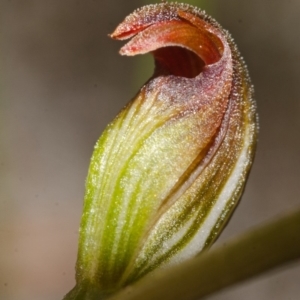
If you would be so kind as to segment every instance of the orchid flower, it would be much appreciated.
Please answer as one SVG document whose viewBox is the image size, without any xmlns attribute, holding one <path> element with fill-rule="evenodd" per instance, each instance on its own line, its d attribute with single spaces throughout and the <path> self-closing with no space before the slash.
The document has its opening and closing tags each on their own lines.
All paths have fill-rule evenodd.
<svg viewBox="0 0 300 300">
<path fill-rule="evenodd" d="M 246 67 L 231 36 L 213 19 L 197 8 L 184 4 L 162 3 L 143 7 L 130 14 L 110 36 L 116 40 L 132 39 L 119 51 L 123 55 L 131 56 L 139 54 L 151 53 L 156 61 L 154 74 L 129 103 L 106 128 L 95 147 L 87 177 L 84 209 L 81 224 L 76 276 L 77 285 L 64 299 L 103 299 L 158 268 L 167 268 L 195 256 L 213 243 L 224 227 L 241 197 L 254 156 L 257 132 L 257 116 L 252 87 Z"/>
</svg>

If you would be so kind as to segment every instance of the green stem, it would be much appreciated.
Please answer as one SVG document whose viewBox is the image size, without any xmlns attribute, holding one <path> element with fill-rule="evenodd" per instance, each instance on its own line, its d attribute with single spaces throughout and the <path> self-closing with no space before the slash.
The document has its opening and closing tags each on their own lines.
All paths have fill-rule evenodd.
<svg viewBox="0 0 300 300">
<path fill-rule="evenodd" d="M 224 245 L 204 253 L 195 258 L 176 266 L 163 270 L 156 271 L 140 280 L 135 284 L 124 289 L 108 300 L 151 300 L 155 299 L 174 300 L 187 300 L 198 299 L 213 293 L 233 284 L 254 276 L 285 263 L 300 258 L 300 209 L 294 213 L 244 234 L 240 237 Z"/>
<path fill-rule="evenodd" d="M 62 299 L 65 300 L 104 300 L 108 299 L 111 294 L 103 293 L 103 291 L 96 285 L 94 285 L 86 281 L 82 281 L 84 282 L 78 282 L 74 288 Z"/>
</svg>

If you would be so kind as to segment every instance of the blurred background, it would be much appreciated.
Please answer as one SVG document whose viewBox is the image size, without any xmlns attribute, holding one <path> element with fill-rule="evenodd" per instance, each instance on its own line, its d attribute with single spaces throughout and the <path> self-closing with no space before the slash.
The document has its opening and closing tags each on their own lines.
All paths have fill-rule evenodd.
<svg viewBox="0 0 300 300">
<path fill-rule="evenodd" d="M 0 0 L 0 142 L 0 300 L 58 300 L 74 286 L 74 280 L 78 233 L 84 193 L 84 183 L 93 147 L 105 126 L 138 90 L 152 72 L 150 55 L 144 57 L 128 58 L 119 56 L 118 51 L 122 43 L 110 40 L 107 36 L 125 16 L 141 5 L 155 2 L 150 0 L 113 1 L 105 0 L 55 0 L 49 1 L 27 0 Z M 232 33 L 247 63 L 255 87 L 260 119 L 260 131 L 258 149 L 254 166 L 244 196 L 231 221 L 216 244 L 222 244 L 232 237 L 300 205 L 300 135 L 300 81 L 300 0 L 283 1 L 195 0 L 186 2 L 202 7 Z M 209 297 L 210 300 L 299 299 L 300 262 L 275 270 Z"/>
</svg>

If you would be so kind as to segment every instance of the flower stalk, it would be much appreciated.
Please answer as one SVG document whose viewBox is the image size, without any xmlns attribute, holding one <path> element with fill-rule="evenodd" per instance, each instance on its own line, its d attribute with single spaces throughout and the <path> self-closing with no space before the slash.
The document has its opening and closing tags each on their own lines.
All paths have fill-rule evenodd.
<svg viewBox="0 0 300 300">
<path fill-rule="evenodd" d="M 111 300 L 151 300 L 155 299 L 174 300 L 198 300 L 222 289 L 250 278 L 261 274 L 275 268 L 294 261 L 299 263 L 300 255 L 300 209 L 251 230 L 229 241 L 225 244 L 205 252 L 200 255 L 181 264 L 165 270 L 161 270 L 154 272 L 133 285 L 126 288 L 118 294 L 109 299 Z"/>
</svg>

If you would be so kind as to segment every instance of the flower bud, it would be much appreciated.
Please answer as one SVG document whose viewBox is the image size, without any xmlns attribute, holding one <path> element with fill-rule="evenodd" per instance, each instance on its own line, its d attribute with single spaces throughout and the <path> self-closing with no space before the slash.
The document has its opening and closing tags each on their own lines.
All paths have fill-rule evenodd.
<svg viewBox="0 0 300 300">
<path fill-rule="evenodd" d="M 257 119 L 253 97 L 253 89 L 245 66 L 231 37 L 212 19 L 199 10 L 189 5 L 161 3 L 144 7 L 133 12 L 116 29 L 110 37 L 118 40 L 133 38 L 121 49 L 120 54 L 129 56 L 151 52 L 155 60 L 155 71 L 153 77 L 143 86 L 135 97 L 105 130 L 97 143 L 92 157 L 87 180 L 83 215 L 80 230 L 80 237 L 77 267 L 77 284 L 94 285 L 105 294 L 128 285 L 156 268 L 169 266 L 194 256 L 211 245 L 221 231 L 240 198 L 253 159 L 257 129 Z"/>
</svg>

